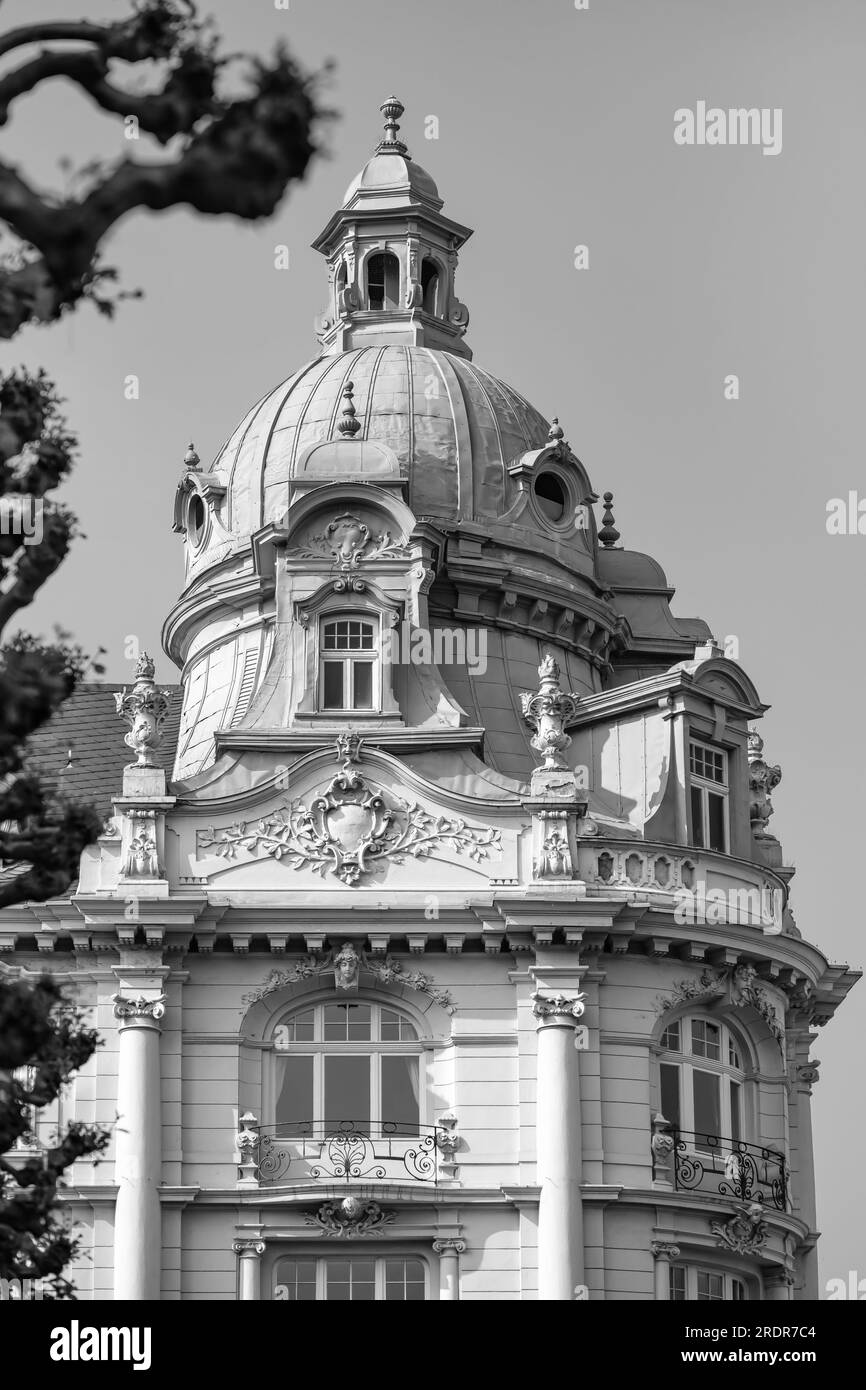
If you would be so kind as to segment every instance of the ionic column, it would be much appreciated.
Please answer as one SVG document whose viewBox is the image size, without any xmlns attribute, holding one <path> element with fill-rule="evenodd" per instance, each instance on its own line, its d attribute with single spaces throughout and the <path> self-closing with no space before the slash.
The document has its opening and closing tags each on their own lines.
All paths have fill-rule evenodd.
<svg viewBox="0 0 866 1390">
<path fill-rule="evenodd" d="M 160 1296 L 162 1242 L 159 1186 L 161 1179 L 161 1144 L 160 1021 L 165 1011 L 165 996 L 130 998 L 114 995 L 114 1013 L 119 1022 L 119 1039 L 115 1173 L 117 1184 L 114 1245 L 115 1278 L 114 1299 L 158 1301 Z"/>
<path fill-rule="evenodd" d="M 466 1249 L 465 1241 L 458 1239 L 445 1239 L 434 1241 L 432 1249 L 440 1256 L 440 1300 L 456 1302 L 459 1298 L 459 1257 Z"/>
<path fill-rule="evenodd" d="M 576 1021 L 584 1012 L 583 996 L 577 991 L 543 996 L 538 990 L 533 996 L 533 1012 L 537 1021 L 538 1064 L 536 1137 L 537 1141 L 537 1178 L 540 1189 L 538 1241 L 539 1281 L 539 1300 L 572 1301 L 576 1286 L 584 1283 L 584 1259 L 581 1191 L 581 1139 L 579 1076 L 574 1034 Z"/>
<path fill-rule="evenodd" d="M 670 1301 L 670 1276 L 669 1271 L 671 1261 L 677 1259 L 680 1254 L 680 1248 L 674 1244 L 660 1241 L 652 1241 L 649 1247 L 654 1258 L 654 1297 L 656 1301 Z"/>
<path fill-rule="evenodd" d="M 259 1239 L 238 1239 L 233 1242 L 232 1249 L 239 1258 L 239 1301 L 259 1301 L 261 1297 L 261 1258 L 266 1248 L 266 1241 Z"/>
</svg>

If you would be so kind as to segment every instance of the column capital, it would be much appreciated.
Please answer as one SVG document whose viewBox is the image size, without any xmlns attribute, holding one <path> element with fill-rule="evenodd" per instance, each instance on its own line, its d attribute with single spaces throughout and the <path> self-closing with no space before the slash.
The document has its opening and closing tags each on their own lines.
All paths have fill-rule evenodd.
<svg viewBox="0 0 866 1390">
<path fill-rule="evenodd" d="M 650 1244 L 650 1250 L 655 1260 L 660 1260 L 667 1261 L 678 1258 L 681 1252 L 680 1247 L 675 1244 L 668 1242 L 654 1240 Z"/>
<path fill-rule="evenodd" d="M 553 994 L 543 994 L 537 988 L 531 996 L 533 1014 L 538 1022 L 538 1026 L 551 1025 L 567 1026 L 572 1025 L 584 1015 L 586 994 L 578 990 L 572 990 L 567 994 L 561 991 Z"/>
<path fill-rule="evenodd" d="M 148 998 L 141 994 L 135 997 L 125 996 L 121 993 L 117 993 L 112 996 L 114 1017 L 124 1023 L 140 1022 L 157 1026 L 165 1012 L 166 994 Z"/>
<path fill-rule="evenodd" d="M 449 1239 L 434 1240 L 432 1247 L 434 1252 L 439 1255 L 446 1254 L 458 1255 L 464 1253 L 466 1249 L 466 1244 L 464 1240 L 460 1239 Z"/>
<path fill-rule="evenodd" d="M 252 1255 L 259 1257 L 264 1254 L 266 1247 L 266 1242 L 260 1238 L 254 1239 L 235 1239 L 232 1244 L 233 1253 L 240 1255 Z"/>
</svg>

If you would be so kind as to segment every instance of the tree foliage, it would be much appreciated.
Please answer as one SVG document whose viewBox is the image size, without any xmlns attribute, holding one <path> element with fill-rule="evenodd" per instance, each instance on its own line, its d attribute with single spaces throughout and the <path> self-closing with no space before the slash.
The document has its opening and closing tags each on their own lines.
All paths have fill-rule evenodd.
<svg viewBox="0 0 866 1390">
<path fill-rule="evenodd" d="M 119 147 L 131 150 L 130 131 L 150 137 L 154 158 L 84 163 L 70 184 L 77 192 L 60 197 L 37 189 L 21 169 L 0 160 L 0 224 L 7 228 L 0 268 L 0 339 L 11 339 L 28 324 L 49 324 L 86 299 L 108 314 L 115 306 L 117 270 L 102 263 L 103 243 L 118 221 L 137 208 L 157 212 L 185 204 L 201 214 L 256 219 L 271 215 L 289 185 L 302 178 L 317 147 L 316 127 L 329 114 L 318 105 L 317 79 L 305 74 L 281 46 L 269 60 L 219 56 L 217 37 L 190 0 L 131 0 L 130 12 L 114 22 L 36 21 L 0 34 L 0 127 L 11 121 L 17 101 L 58 77 L 66 80 L 116 121 Z M 98 1039 L 48 975 L 31 986 L 0 967 L 0 1278 L 42 1278 L 59 1298 L 72 1292 L 62 1272 L 74 1252 L 75 1240 L 55 1213 L 56 1189 L 70 1163 L 104 1148 L 108 1136 L 81 1124 L 67 1125 L 54 1144 L 29 1157 L 26 1139 L 33 1111 L 54 1101 L 65 1082 L 92 1055 Z M 60 709 L 88 669 L 100 672 L 62 632 L 52 644 L 18 631 L 0 650 L 0 908 L 61 895 L 76 875 L 82 850 L 100 834 L 101 818 L 93 807 L 64 798 L 28 755 L 27 739 Z M 61 565 L 78 530 L 74 514 L 53 496 L 73 467 L 78 446 L 60 411 L 56 390 L 43 372 L 23 369 L 0 372 L 0 635 Z"/>
<path fill-rule="evenodd" d="M 49 1144 L 33 1145 L 31 1131 L 33 1111 L 55 1102 L 72 1074 L 83 1066 L 98 1045 L 98 1034 L 84 1026 L 79 1011 L 65 999 L 57 982 L 45 976 L 33 985 L 19 980 L 5 982 L 0 990 L 0 1279 L 43 1280 L 43 1297 L 66 1298 L 73 1290 L 63 1271 L 78 1248 L 75 1234 L 58 1215 L 56 1205 L 57 1188 L 69 1166 L 79 1159 L 97 1154 L 107 1146 L 108 1134 L 80 1123 L 67 1124 Z"/>
</svg>

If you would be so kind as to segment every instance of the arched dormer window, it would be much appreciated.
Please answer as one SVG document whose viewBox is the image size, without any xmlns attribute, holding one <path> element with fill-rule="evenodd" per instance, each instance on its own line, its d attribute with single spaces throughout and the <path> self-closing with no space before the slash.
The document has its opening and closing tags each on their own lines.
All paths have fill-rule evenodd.
<svg viewBox="0 0 866 1390">
<path fill-rule="evenodd" d="M 424 311 L 432 315 L 442 315 L 439 303 L 440 285 L 439 269 L 436 263 L 430 259 L 425 258 L 422 263 L 421 275 L 422 301 Z"/>
<path fill-rule="evenodd" d="M 366 263 L 367 307 L 371 310 L 395 309 L 399 307 L 399 262 L 392 253 L 375 253 L 369 257 Z"/>
<path fill-rule="evenodd" d="M 375 619 L 346 614 L 335 617 L 330 615 L 320 621 L 320 661 L 319 706 L 322 711 L 372 711 L 381 708 L 378 625 Z"/>
</svg>

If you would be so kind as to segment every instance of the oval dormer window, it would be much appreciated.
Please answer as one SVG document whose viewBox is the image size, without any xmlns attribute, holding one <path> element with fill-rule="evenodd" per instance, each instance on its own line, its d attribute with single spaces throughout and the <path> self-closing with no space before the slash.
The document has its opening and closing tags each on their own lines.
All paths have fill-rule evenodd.
<svg viewBox="0 0 866 1390">
<path fill-rule="evenodd" d="M 366 270 L 367 280 L 367 302 L 369 310 L 397 309 L 399 298 L 399 264 L 395 255 L 388 253 L 377 253 L 369 257 Z"/>
<path fill-rule="evenodd" d="M 201 544 L 205 527 L 205 508 L 201 497 L 196 492 L 190 499 L 187 512 L 187 535 L 192 545 L 196 548 Z"/>
<path fill-rule="evenodd" d="M 548 471 L 538 475 L 534 481 L 533 488 L 535 498 L 539 508 L 548 521 L 556 523 L 561 521 L 565 513 L 566 507 L 566 496 L 563 484 L 555 473 Z"/>
</svg>

